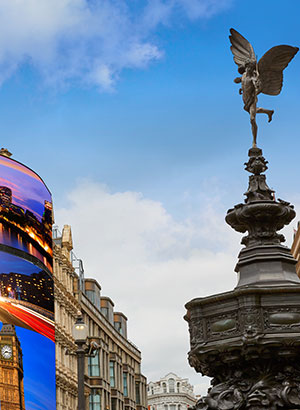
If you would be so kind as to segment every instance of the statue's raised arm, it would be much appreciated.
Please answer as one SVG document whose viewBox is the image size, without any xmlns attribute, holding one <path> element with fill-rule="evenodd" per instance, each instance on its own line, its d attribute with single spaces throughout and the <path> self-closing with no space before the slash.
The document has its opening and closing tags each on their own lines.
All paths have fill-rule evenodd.
<svg viewBox="0 0 300 410">
<path fill-rule="evenodd" d="M 243 96 L 244 108 L 250 115 L 250 119 L 253 137 L 253 147 L 256 147 L 257 135 L 256 113 L 263 113 L 268 115 L 268 121 L 271 122 L 274 111 L 272 110 L 257 107 L 257 94 L 262 93 L 269 95 L 278 95 L 281 91 L 283 83 L 283 72 L 300 48 L 286 45 L 275 46 L 265 53 L 261 59 L 257 62 L 252 45 L 239 33 L 235 30 L 231 28 L 229 37 L 231 44 L 231 50 L 233 54 L 235 63 L 238 65 L 238 72 L 242 75 L 234 80 L 237 83 L 241 83 L 241 87 L 240 92 Z"/>
</svg>

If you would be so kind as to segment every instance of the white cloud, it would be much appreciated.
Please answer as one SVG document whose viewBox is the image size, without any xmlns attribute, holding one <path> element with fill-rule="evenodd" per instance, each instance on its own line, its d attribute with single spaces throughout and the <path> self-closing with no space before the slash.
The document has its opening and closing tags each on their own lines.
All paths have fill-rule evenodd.
<svg viewBox="0 0 300 410">
<path fill-rule="evenodd" d="M 189 338 L 187 324 L 182 318 L 185 313 L 184 304 L 193 298 L 216 293 L 233 288 L 237 282 L 233 271 L 239 247 L 238 236 L 224 223 L 224 213 L 218 213 L 211 205 L 205 205 L 200 209 L 197 217 L 182 221 L 175 221 L 161 203 L 144 198 L 139 192 L 122 192 L 111 193 L 105 186 L 89 181 L 81 181 L 75 189 L 69 194 L 66 208 L 55 210 L 56 222 L 62 227 L 64 223 L 72 226 L 76 255 L 84 260 L 86 276 L 97 278 L 102 287 L 102 294 L 111 297 L 115 304 L 116 310 L 123 311 L 128 317 L 129 338 L 142 350 L 143 370 L 149 380 L 156 380 L 173 370 L 181 376 L 189 377 L 192 383 L 199 384 L 198 388 L 203 394 L 208 384 L 188 366 L 186 355 L 189 349 Z M 218 252 L 211 250 L 213 241 L 217 243 Z M 212 201 L 201 201 L 206 204 Z"/>
<path fill-rule="evenodd" d="M 207 18 L 212 16 L 217 13 L 221 10 L 225 9 L 232 3 L 227 0 L 177 0 L 178 4 L 184 9 L 190 19 L 196 19 L 201 17 L 205 17 Z"/>
<path fill-rule="evenodd" d="M 123 68 L 143 68 L 153 61 L 161 58 L 163 53 L 151 38 L 158 24 L 170 24 L 174 15 L 179 11 L 190 19 L 209 17 L 229 5 L 232 0 L 145 0 L 139 5 L 121 0 L 1 0 L 0 5 L 0 83 L 10 77 L 21 66 L 26 63 L 34 66 L 46 82 L 55 86 L 73 81 L 89 85 L 95 85 L 104 90 L 111 90 L 119 76 Z"/>
</svg>

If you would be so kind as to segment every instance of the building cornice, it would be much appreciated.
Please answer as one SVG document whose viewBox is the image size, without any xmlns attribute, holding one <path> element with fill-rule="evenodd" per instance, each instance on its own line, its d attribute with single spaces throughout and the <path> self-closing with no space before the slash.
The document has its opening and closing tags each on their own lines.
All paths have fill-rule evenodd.
<svg viewBox="0 0 300 410">
<path fill-rule="evenodd" d="M 148 395 L 148 400 L 159 398 L 160 399 L 166 399 L 182 397 L 187 398 L 192 400 L 196 400 L 195 397 L 194 397 L 187 393 L 181 392 L 183 393 L 172 393 L 154 394 Z"/>
<path fill-rule="evenodd" d="M 106 328 L 106 332 L 111 334 L 112 339 L 117 339 L 123 347 L 125 347 L 132 353 L 136 356 L 138 361 L 142 360 L 141 359 L 141 353 L 139 349 L 131 342 L 123 336 L 118 332 L 116 330 L 112 324 L 108 321 L 96 306 L 91 303 L 85 294 L 81 292 L 80 295 L 82 305 L 85 305 L 93 314 L 96 320 L 97 320 Z"/>
</svg>

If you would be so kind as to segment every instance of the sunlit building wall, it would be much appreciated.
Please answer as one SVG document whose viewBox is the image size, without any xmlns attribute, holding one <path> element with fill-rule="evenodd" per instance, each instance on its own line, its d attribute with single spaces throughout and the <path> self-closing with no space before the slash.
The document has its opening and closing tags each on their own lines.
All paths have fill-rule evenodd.
<svg viewBox="0 0 300 410">
<path fill-rule="evenodd" d="M 85 363 L 85 387 L 86 409 L 93 410 L 147 410 L 146 378 L 141 373 L 141 352 L 127 337 L 127 317 L 121 312 L 114 312 L 114 303 L 110 298 L 101 295 L 101 287 L 95 279 L 83 277 L 83 266 L 81 261 L 77 259 L 72 251 L 73 247 L 71 230 L 70 226 L 65 225 L 61 234 L 58 230 L 54 230 L 54 266 L 56 305 L 56 325 L 57 333 L 56 337 L 57 389 L 57 410 L 75 410 L 77 405 L 77 385 L 76 356 L 66 355 L 66 351 L 74 351 L 76 347 L 72 335 L 72 327 L 75 322 L 77 311 L 80 310 L 89 329 L 89 336 L 101 347 L 94 357 L 87 357 Z"/>
<path fill-rule="evenodd" d="M 299 277 L 300 277 L 300 221 L 299 221 L 297 226 L 297 230 L 294 229 L 294 234 L 293 241 L 291 249 L 291 252 L 294 257 L 297 261 L 296 267 L 296 271 Z"/>
<path fill-rule="evenodd" d="M 77 365 L 76 356 L 65 353 L 69 352 L 74 352 L 76 348 L 72 335 L 72 327 L 75 322 L 80 305 L 75 295 L 74 285 L 77 281 L 77 276 L 71 260 L 71 252 L 73 248 L 71 230 L 66 226 L 63 230 L 61 235 L 56 229 L 53 233 L 53 252 L 54 260 L 53 264 L 55 305 L 56 343 L 56 369 L 57 401 L 57 410 L 73 410 L 77 409 Z"/>
</svg>

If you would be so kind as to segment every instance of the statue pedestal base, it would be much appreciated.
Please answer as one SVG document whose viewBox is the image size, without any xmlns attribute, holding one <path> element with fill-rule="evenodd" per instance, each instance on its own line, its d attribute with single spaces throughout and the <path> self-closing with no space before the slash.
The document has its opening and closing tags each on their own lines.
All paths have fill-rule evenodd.
<svg viewBox="0 0 300 410">
<path fill-rule="evenodd" d="M 233 291 L 205 298 L 194 299 L 186 305 L 188 312 L 185 318 L 189 324 L 191 347 L 189 358 L 190 365 L 198 372 L 208 376 L 213 377 L 212 386 L 206 397 L 201 398 L 196 407 L 197 409 L 214 410 L 224 410 L 245 409 L 249 410 L 268 409 L 300 409 L 300 286 L 293 286 L 284 287 L 261 287 L 257 288 L 245 287 L 237 288 Z"/>
</svg>

